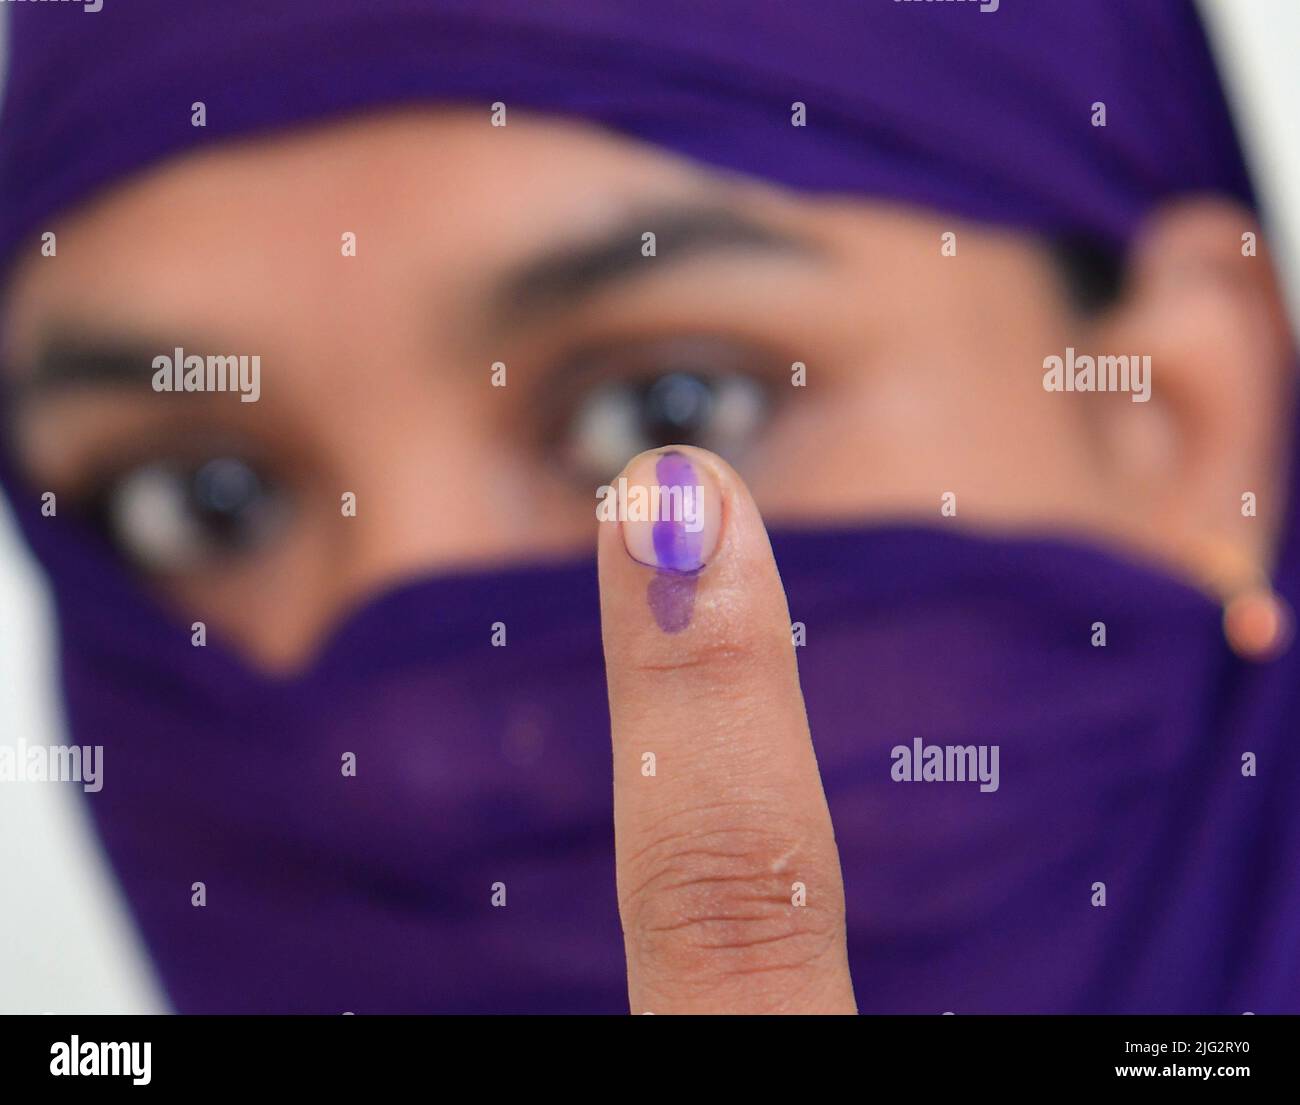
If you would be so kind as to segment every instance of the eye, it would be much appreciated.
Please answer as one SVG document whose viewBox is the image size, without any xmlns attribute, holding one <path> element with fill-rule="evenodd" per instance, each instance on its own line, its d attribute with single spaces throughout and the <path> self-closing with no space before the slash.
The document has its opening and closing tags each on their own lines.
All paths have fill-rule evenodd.
<svg viewBox="0 0 1300 1105">
<path fill-rule="evenodd" d="M 561 445 L 570 467 L 585 477 L 607 478 L 637 453 L 671 443 L 695 444 L 732 459 L 751 444 L 767 420 L 772 403 L 769 383 L 773 357 L 722 339 L 679 339 L 602 352 L 583 361 L 581 377 L 593 381 L 570 397 L 568 418 L 561 430 Z"/>
<path fill-rule="evenodd" d="M 165 573 L 182 572 L 208 560 L 247 553 L 269 538 L 283 515 L 284 496 L 245 461 L 236 457 L 218 457 L 199 462 L 153 461 L 128 470 L 108 482 L 95 497 L 91 508 L 120 552 L 146 571 Z"/>
</svg>

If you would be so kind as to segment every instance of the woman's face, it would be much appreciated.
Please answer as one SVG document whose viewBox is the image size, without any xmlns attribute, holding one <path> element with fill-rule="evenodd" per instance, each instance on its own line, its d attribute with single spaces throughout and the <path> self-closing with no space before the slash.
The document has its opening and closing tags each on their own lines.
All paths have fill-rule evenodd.
<svg viewBox="0 0 1300 1105">
<path fill-rule="evenodd" d="M 1066 351 L 1152 353 L 1152 348 L 1093 349 L 1108 335 L 1072 311 L 1048 251 L 1033 239 L 866 200 L 816 199 L 717 174 L 588 127 L 516 114 L 500 129 L 479 112 L 423 110 L 390 114 L 189 157 L 141 176 L 57 225 L 57 257 L 31 257 L 16 270 L 5 326 L 19 456 L 36 488 L 104 519 L 116 544 L 174 602 L 274 669 L 304 663 L 342 612 L 382 586 L 431 570 L 589 551 L 598 489 L 637 451 L 677 439 L 705 445 L 737 462 L 770 524 L 890 518 L 983 528 L 1065 528 L 1158 547 L 1152 524 L 1169 511 L 1151 476 L 1167 459 L 1169 427 L 1156 360 L 1153 403 L 1046 392 L 1043 358 Z M 259 356 L 260 397 L 155 392 L 153 358 L 175 352 Z M 1110 425 L 1142 418 L 1142 430 L 1119 448 Z M 956 494 L 956 517 L 940 513 L 947 492 Z"/>
</svg>

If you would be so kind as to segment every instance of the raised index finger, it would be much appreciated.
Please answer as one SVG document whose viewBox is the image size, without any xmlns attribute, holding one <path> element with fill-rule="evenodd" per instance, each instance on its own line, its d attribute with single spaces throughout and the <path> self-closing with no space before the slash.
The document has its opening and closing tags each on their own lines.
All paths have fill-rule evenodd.
<svg viewBox="0 0 1300 1105">
<path fill-rule="evenodd" d="M 837 850 L 810 738 L 797 674 L 786 601 L 762 521 L 740 478 L 715 455 L 686 446 L 636 457 L 612 489 L 623 518 L 600 525 L 599 554 L 602 618 L 613 735 L 617 877 L 633 1012 L 855 1012 L 845 950 L 843 896 Z"/>
</svg>

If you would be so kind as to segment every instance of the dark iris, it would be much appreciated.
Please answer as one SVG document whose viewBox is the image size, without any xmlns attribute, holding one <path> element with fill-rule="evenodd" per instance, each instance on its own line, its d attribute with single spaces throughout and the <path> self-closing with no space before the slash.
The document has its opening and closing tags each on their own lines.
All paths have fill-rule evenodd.
<svg viewBox="0 0 1300 1105">
<path fill-rule="evenodd" d="M 221 543 L 228 546 L 238 546 L 256 529 L 261 509 L 264 505 L 266 490 L 256 472 L 241 460 L 227 457 L 208 461 L 194 472 L 190 487 L 194 513 L 200 526 Z"/>
<path fill-rule="evenodd" d="M 695 374 L 686 372 L 673 372 L 654 379 L 645 389 L 641 398 L 640 420 L 641 429 L 647 438 L 658 443 L 682 442 L 687 443 L 701 440 L 713 416 L 714 392 L 711 382 Z"/>
</svg>

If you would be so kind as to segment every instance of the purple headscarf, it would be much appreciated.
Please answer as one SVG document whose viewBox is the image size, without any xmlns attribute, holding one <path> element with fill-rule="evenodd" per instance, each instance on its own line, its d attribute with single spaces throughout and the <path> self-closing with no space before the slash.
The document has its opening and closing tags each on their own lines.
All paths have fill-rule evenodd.
<svg viewBox="0 0 1300 1105">
<path fill-rule="evenodd" d="M 1300 657 L 1246 666 L 1225 648 L 1215 604 L 1172 578 L 1102 551 L 1052 540 L 998 540 L 896 526 L 773 535 L 793 617 L 808 626 L 799 666 L 845 874 L 850 962 L 862 1010 L 876 1012 L 1275 1012 L 1300 1010 L 1300 743 L 1294 739 Z M 43 519 L 29 489 L 5 472 L 16 512 L 56 589 L 71 740 L 105 745 L 105 787 L 86 800 L 172 1000 L 182 1012 L 542 1012 L 627 1010 L 615 892 L 608 726 L 594 563 L 419 579 L 375 597 L 338 627 L 310 669 L 290 680 L 266 678 L 217 642 L 190 648 L 189 628 L 154 604 L 96 535 L 69 518 Z M 96 14 L 70 4 L 11 5 L 13 63 L 0 133 L 0 253 L 32 248 L 47 219 L 147 163 L 230 138 L 382 104 L 453 100 L 536 108 L 589 118 L 698 159 L 804 188 L 885 196 L 984 220 L 1122 244 L 1162 197 L 1195 189 L 1250 197 L 1206 46 L 1188 5 L 1140 0 L 1082 4 L 827 2 L 814 6 L 743 3 L 328 0 L 305 3 L 110 1 Z M 928 744 L 1000 746 L 999 789 L 893 782 L 890 751 L 919 737 Z M 1300 552 L 1292 526 L 1274 585 L 1300 605 Z M 509 625 L 509 648 L 490 646 L 495 620 Z M 190 126 L 190 104 L 206 102 L 208 128 Z M 1091 647 L 1093 622 L 1107 623 L 1108 647 Z M 807 105 L 807 127 L 791 127 L 792 102 Z M 191 907 L 191 884 L 206 883 L 207 907 Z M 1107 127 L 1090 126 L 1095 101 L 1107 103 Z M 357 754 L 356 778 L 339 772 L 345 752 Z M 1258 776 L 1242 776 L 1244 752 L 1258 757 Z"/>
<path fill-rule="evenodd" d="M 984 220 L 1123 243 L 1154 203 L 1174 193 L 1201 190 L 1250 196 L 1231 125 L 1195 13 L 1183 0 L 1109 0 L 1076 4 L 1006 3 L 989 13 L 970 1 L 826 0 L 804 6 L 772 0 L 324 0 L 291 4 L 249 0 L 187 0 L 182 15 L 173 0 L 109 0 L 97 14 L 74 4 L 9 5 L 12 57 L 0 132 L 0 257 L 25 240 L 34 251 L 45 220 L 106 184 L 161 158 L 284 126 L 383 105 L 452 100 L 488 107 L 494 102 L 582 117 L 696 159 L 804 189 L 886 196 Z M 191 126 L 191 104 L 205 103 L 207 127 Z M 806 105 L 806 127 L 790 125 L 795 102 Z M 1097 102 L 1106 104 L 1106 127 L 1091 125 Z"/>
</svg>

